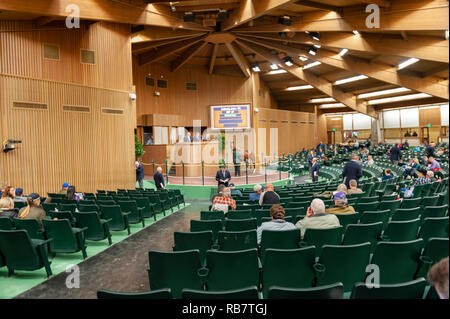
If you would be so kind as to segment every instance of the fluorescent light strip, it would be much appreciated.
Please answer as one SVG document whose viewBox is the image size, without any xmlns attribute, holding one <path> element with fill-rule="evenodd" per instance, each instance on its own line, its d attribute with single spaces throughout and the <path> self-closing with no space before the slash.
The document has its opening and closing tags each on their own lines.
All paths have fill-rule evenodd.
<svg viewBox="0 0 450 319">
<path fill-rule="evenodd" d="M 327 98 L 319 98 L 311 99 L 311 102 L 314 103 L 330 102 L 334 102 L 336 100 L 333 98 L 329 97 Z"/>
<path fill-rule="evenodd" d="M 341 56 L 344 56 L 348 51 L 349 50 L 345 48 L 343 49 L 339 52 L 340 57 Z"/>
<path fill-rule="evenodd" d="M 356 30 L 351 31 L 356 35 L 359 35 L 359 32 Z"/>
<path fill-rule="evenodd" d="M 442 107 L 439 105 L 435 105 L 433 106 L 429 106 L 419 107 L 419 109 L 434 109 Z"/>
<path fill-rule="evenodd" d="M 342 103 L 332 103 L 330 104 L 323 104 L 319 107 L 322 108 L 333 108 L 340 107 L 344 107 L 346 106 Z"/>
<path fill-rule="evenodd" d="M 406 92 L 410 91 L 410 89 L 402 87 L 398 88 L 392 89 L 378 91 L 366 93 L 361 94 L 356 97 L 360 99 L 371 97 L 374 97 L 379 96 L 392 94 L 397 93 Z"/>
<path fill-rule="evenodd" d="M 287 71 L 282 69 L 278 69 L 280 70 L 274 70 L 267 73 L 267 75 L 273 75 L 278 74 L 287 73 Z"/>
<path fill-rule="evenodd" d="M 406 67 L 419 61 L 419 59 L 415 58 L 411 58 L 403 62 L 398 65 L 397 70 L 400 70 Z"/>
<path fill-rule="evenodd" d="M 317 44 L 312 45 L 317 48 L 321 48 L 321 45 Z"/>
<path fill-rule="evenodd" d="M 364 75 L 358 75 L 360 76 L 356 76 L 339 80 L 337 80 L 334 84 L 334 85 L 338 85 L 350 82 L 352 82 L 360 80 L 367 79 L 368 77 Z"/>
<path fill-rule="evenodd" d="M 278 70 L 278 66 L 275 64 L 271 63 L 270 66 L 271 69 L 274 70 Z"/>
<path fill-rule="evenodd" d="M 302 86 L 297 86 L 289 87 L 285 90 L 290 91 L 299 90 L 310 89 L 314 87 L 310 85 L 304 85 Z"/>
<path fill-rule="evenodd" d="M 446 30 L 445 33 L 445 39 L 449 39 L 449 30 Z"/>
<path fill-rule="evenodd" d="M 299 56 L 299 59 L 304 62 L 305 61 L 307 61 L 309 59 L 303 56 Z"/>
<path fill-rule="evenodd" d="M 431 97 L 431 95 L 424 93 L 420 93 L 418 94 L 414 94 L 399 96 L 395 97 L 391 97 L 379 99 L 369 100 L 368 103 L 370 105 L 387 103 L 401 101 L 417 99 L 429 97 Z"/>
<path fill-rule="evenodd" d="M 252 69 L 254 72 L 260 72 L 261 71 L 260 67 L 256 65 L 257 66 L 253 66 Z"/>
<path fill-rule="evenodd" d="M 303 70 L 316 66 L 317 66 L 321 64 L 321 62 L 317 61 L 304 65 L 303 68 L 302 66 Z"/>
</svg>

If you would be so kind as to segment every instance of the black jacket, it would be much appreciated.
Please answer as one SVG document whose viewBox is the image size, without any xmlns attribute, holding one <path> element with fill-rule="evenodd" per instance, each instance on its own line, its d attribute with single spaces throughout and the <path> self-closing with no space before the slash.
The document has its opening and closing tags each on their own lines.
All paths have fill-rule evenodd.
<svg viewBox="0 0 450 319">
<path fill-rule="evenodd" d="M 163 185 L 164 186 L 165 186 L 164 177 L 162 173 L 158 172 L 156 172 L 153 177 L 154 179 L 155 185 L 157 189 L 161 189 Z"/>
<path fill-rule="evenodd" d="M 359 178 L 362 177 L 362 169 L 361 165 L 357 162 L 352 160 L 350 160 L 345 166 L 343 170 L 342 177 L 345 178 L 345 183 L 348 189 L 349 187 L 349 181 L 353 179 L 355 179 L 358 183 L 358 187 L 359 185 Z"/>
<path fill-rule="evenodd" d="M 436 156 L 434 154 L 434 149 L 433 147 L 429 145 L 429 147 L 428 145 L 425 151 L 426 153 L 427 158 L 428 157 L 432 156 L 432 157 Z"/>
<path fill-rule="evenodd" d="M 317 176 L 319 173 L 319 165 L 317 162 L 313 164 L 311 168 L 311 175 L 314 176 L 314 172 L 317 172 Z"/>
<path fill-rule="evenodd" d="M 398 161 L 401 160 L 402 157 L 400 149 L 396 146 L 393 146 L 390 151 L 390 159 L 394 161 Z"/>
<path fill-rule="evenodd" d="M 229 171 L 227 169 L 223 174 L 222 170 L 218 170 L 216 174 L 216 180 L 218 183 L 218 185 L 223 184 L 228 187 L 229 181 L 228 181 L 224 183 L 219 180 L 231 179 L 231 175 Z"/>
<path fill-rule="evenodd" d="M 136 168 L 136 180 L 140 180 L 144 179 L 144 168 L 142 164 L 138 164 L 140 165 Z"/>
</svg>

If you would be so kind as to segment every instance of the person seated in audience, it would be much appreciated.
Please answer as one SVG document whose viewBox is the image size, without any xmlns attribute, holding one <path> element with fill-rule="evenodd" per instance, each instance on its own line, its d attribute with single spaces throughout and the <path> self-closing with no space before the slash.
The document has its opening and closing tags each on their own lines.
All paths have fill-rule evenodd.
<svg viewBox="0 0 450 319">
<path fill-rule="evenodd" d="M 253 188 L 254 192 L 249 194 L 249 199 L 250 201 L 259 202 L 260 197 L 262 192 L 262 186 L 259 184 L 255 184 Z"/>
<path fill-rule="evenodd" d="M 66 200 L 77 200 L 77 202 L 78 202 L 83 199 L 83 197 L 82 193 L 77 193 L 75 188 L 76 187 L 72 185 L 70 186 L 69 186 L 67 191 Z"/>
<path fill-rule="evenodd" d="M 183 142 L 186 143 L 190 143 L 191 141 L 191 136 L 190 132 L 187 132 L 183 139 Z"/>
<path fill-rule="evenodd" d="M 427 170 L 423 168 L 420 168 L 417 170 L 418 174 L 418 178 L 413 181 L 412 185 L 408 188 L 404 187 L 400 189 L 400 192 L 404 194 L 403 198 L 409 198 L 413 196 L 413 191 L 415 186 L 420 185 L 428 184 L 432 181 L 426 176 L 427 172 Z"/>
<path fill-rule="evenodd" d="M 236 189 L 235 185 L 232 182 L 231 184 L 230 182 L 229 187 L 231 191 L 231 194 L 232 196 L 241 197 L 243 196 L 242 192 L 240 190 Z"/>
<path fill-rule="evenodd" d="M 325 208 L 324 202 L 320 199 L 316 198 L 311 203 L 310 207 L 308 208 L 306 216 L 304 218 L 297 222 L 296 227 L 300 229 L 301 233 L 301 239 L 303 239 L 305 234 L 306 230 L 310 228 L 319 229 L 327 229 L 340 226 L 339 219 L 333 214 L 327 214 Z"/>
<path fill-rule="evenodd" d="M 62 188 L 59 193 L 62 194 L 67 195 L 67 192 L 70 185 L 67 183 L 63 183 Z"/>
<path fill-rule="evenodd" d="M 0 199 L 0 218 L 10 218 L 12 222 L 14 218 L 17 217 L 17 213 L 14 209 L 14 201 L 9 197 L 4 197 Z"/>
<path fill-rule="evenodd" d="M 432 171 L 427 171 L 426 176 L 428 178 L 429 178 L 431 183 L 435 182 L 436 181 L 438 180 L 434 177 L 434 172 Z"/>
<path fill-rule="evenodd" d="M 0 182 L 0 197 L 2 196 L 4 192 L 6 187 L 7 187 L 7 184 L 3 182 Z"/>
<path fill-rule="evenodd" d="M 404 166 L 404 169 L 403 178 L 411 177 L 415 176 L 416 173 L 418 168 L 420 168 L 419 160 L 416 156 L 414 159 L 410 159 L 407 165 Z"/>
<path fill-rule="evenodd" d="M 368 155 L 367 159 L 368 160 L 364 162 L 364 165 L 373 165 L 374 163 L 374 161 L 372 155 Z"/>
<path fill-rule="evenodd" d="M 226 186 L 224 184 L 220 184 L 218 187 L 218 194 L 214 195 L 213 196 L 212 200 L 213 202 L 214 198 L 220 196 L 218 197 L 222 196 L 223 192 L 223 190 L 224 190 Z"/>
<path fill-rule="evenodd" d="M 8 197 L 12 199 L 14 199 L 15 195 L 15 188 L 11 186 L 7 186 L 2 193 L 2 197 Z"/>
<path fill-rule="evenodd" d="M 446 257 L 439 261 L 439 262 L 432 266 L 427 276 L 430 283 L 435 289 L 441 300 L 442 299 L 449 299 L 449 257 Z"/>
<path fill-rule="evenodd" d="M 345 193 L 350 194 L 363 193 L 362 189 L 358 188 L 358 185 L 356 180 L 353 179 L 349 181 L 349 183 L 350 189 Z M 345 184 L 344 185 L 345 187 Z"/>
<path fill-rule="evenodd" d="M 226 187 L 224 187 L 224 188 L 221 195 L 217 196 L 213 199 L 212 205 L 212 209 L 210 209 L 214 211 L 221 210 L 226 214 L 228 213 L 228 206 L 231 206 L 232 210 L 236 210 L 236 202 L 235 200 L 231 198 L 231 192 L 230 188 Z"/>
<path fill-rule="evenodd" d="M 334 206 L 327 209 L 326 208 L 326 213 L 331 214 L 350 214 L 355 213 L 355 211 L 353 207 L 348 205 L 346 194 L 341 192 L 337 192 L 339 193 L 334 194 Z"/>
<path fill-rule="evenodd" d="M 262 234 L 263 230 L 273 230 L 277 231 L 294 230 L 297 228 L 293 223 L 285 221 L 284 216 L 285 218 L 285 212 L 283 206 L 277 204 L 272 206 L 270 209 L 270 216 L 272 219 L 271 221 L 262 223 L 260 227 L 258 227 L 257 232 L 257 240 L 259 245 L 261 242 Z"/>
<path fill-rule="evenodd" d="M 280 204 L 280 196 L 275 192 L 274 191 L 274 187 L 272 183 L 267 183 L 265 189 L 265 190 L 261 195 L 259 201 L 259 205 L 262 206 L 266 204 Z"/>
<path fill-rule="evenodd" d="M 428 169 L 429 169 L 433 171 L 437 171 L 441 170 L 440 164 L 439 164 L 433 156 L 432 156 L 428 158 L 429 165 L 428 163 Z"/>
<path fill-rule="evenodd" d="M 437 156 L 442 156 L 444 154 L 444 150 L 442 147 L 440 148 L 439 149 L 436 153 Z"/>
<path fill-rule="evenodd" d="M 318 193 L 312 194 L 315 196 L 313 197 L 331 198 L 332 198 L 334 194 L 338 192 L 342 192 L 346 194 L 348 190 L 346 185 L 344 184 L 339 184 L 336 190 L 334 191 L 326 191 L 322 193 Z"/>
<path fill-rule="evenodd" d="M 193 138 L 193 142 L 200 142 L 201 140 L 200 134 L 198 131 Z"/>
<path fill-rule="evenodd" d="M 210 134 L 205 134 L 202 139 L 204 141 L 210 141 L 211 139 L 211 138 Z"/>
<path fill-rule="evenodd" d="M 384 171 L 384 175 L 381 179 L 381 181 L 383 181 L 394 178 L 394 175 L 393 177 L 391 169 L 387 169 Z"/>
<path fill-rule="evenodd" d="M 422 161 L 420 163 L 422 166 L 427 167 L 429 163 L 428 158 L 427 156 L 423 156 Z"/>
<path fill-rule="evenodd" d="M 18 216 L 19 219 L 37 219 L 41 225 L 42 227 L 42 218 L 43 220 L 46 216 L 46 212 L 40 207 L 41 200 L 39 194 L 35 193 L 31 193 L 27 198 L 27 206 L 20 209 Z"/>
<path fill-rule="evenodd" d="M 25 202 L 27 201 L 27 197 L 23 196 L 23 189 L 21 188 L 16 188 L 15 193 L 15 197 L 13 198 L 14 202 Z"/>
</svg>

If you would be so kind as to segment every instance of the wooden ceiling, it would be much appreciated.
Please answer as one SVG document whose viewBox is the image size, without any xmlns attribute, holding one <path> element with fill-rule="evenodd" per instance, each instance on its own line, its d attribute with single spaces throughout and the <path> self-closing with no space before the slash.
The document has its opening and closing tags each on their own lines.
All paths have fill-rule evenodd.
<svg viewBox="0 0 450 319">
<path fill-rule="evenodd" d="M 75 2 L 80 8 L 81 20 L 103 20 L 129 24 L 133 25 L 132 50 L 140 65 L 156 62 L 167 63 L 174 72 L 185 65 L 193 65 L 207 69 L 209 73 L 232 74 L 249 77 L 256 62 L 261 69 L 262 79 L 270 89 L 280 108 L 300 110 L 304 107 L 311 106 L 313 98 L 333 98 L 336 103 L 341 103 L 346 107 L 337 109 L 325 109 L 333 112 L 351 110 L 375 116 L 375 109 L 388 105 L 367 103 L 371 98 L 358 98 L 359 94 L 398 88 L 408 88 L 406 92 L 395 92 L 376 97 L 380 98 L 419 93 L 424 93 L 428 96 L 407 103 L 420 103 L 427 99 L 438 102 L 449 101 L 449 41 L 445 35 L 449 27 L 448 0 L 316 0 L 312 1 L 286 0 L 195 0 L 189 1 L 129 0 L 63 0 L 57 1 L 35 0 L 31 3 L 14 0 L 0 0 L 0 19 L 24 19 L 33 19 L 43 25 L 52 21 L 65 19 L 65 6 Z M 367 4 L 377 4 L 380 8 L 379 28 L 371 28 L 365 21 L 372 12 L 366 12 Z M 367 78 L 338 85 L 334 81 L 362 75 Z M 396 66 L 412 57 L 420 60 L 401 70 Z M 287 72 L 283 74 L 270 74 L 270 62 Z M 194 21 L 184 22 L 183 15 L 189 11 L 194 12 Z M 279 23 L 280 16 L 289 16 L 291 20 L 290 26 Z M 312 85 L 312 89 L 286 90 L 291 87 Z M 287 67 L 282 57 L 290 57 L 295 65 Z M 219 10 L 227 10 L 227 17 L 219 22 Z M 313 45 L 320 45 L 314 56 L 308 52 Z M 321 65 L 303 69 L 304 65 L 318 61 Z M 344 47 L 349 50 L 343 57 L 339 54 Z M 313 32 L 318 33 L 319 39 L 313 39 Z M 301 61 L 299 55 L 309 60 Z"/>
</svg>

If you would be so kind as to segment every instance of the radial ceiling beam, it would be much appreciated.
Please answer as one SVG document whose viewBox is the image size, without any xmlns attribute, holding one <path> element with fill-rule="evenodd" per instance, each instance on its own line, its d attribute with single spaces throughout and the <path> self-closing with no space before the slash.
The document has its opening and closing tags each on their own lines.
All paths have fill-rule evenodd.
<svg viewBox="0 0 450 319">
<path fill-rule="evenodd" d="M 213 51 L 212 53 L 209 68 L 209 74 L 212 74 L 213 72 L 216 59 L 217 53 L 219 46 L 219 44 L 217 43 L 215 44 L 214 45 Z"/>
<path fill-rule="evenodd" d="M 251 74 L 250 67 L 248 60 L 247 60 L 238 46 L 234 43 L 225 43 L 225 45 L 231 53 L 245 77 L 250 77 Z"/>
<path fill-rule="evenodd" d="M 315 75 L 313 73 L 306 71 L 299 67 L 286 67 L 279 57 L 271 53 L 271 50 L 261 46 L 239 39 L 235 41 L 240 45 L 250 50 L 264 58 L 270 62 L 278 65 L 294 76 L 308 83 L 320 91 L 349 107 L 355 111 L 366 114 L 373 117 L 377 117 L 377 115 L 373 108 L 365 102 L 358 101 L 354 95 L 349 93 L 345 93 L 325 79 Z"/>
<path fill-rule="evenodd" d="M 162 46 L 148 52 L 139 55 L 139 64 L 140 66 L 157 61 L 177 52 L 181 51 L 195 44 L 200 41 L 204 40 L 205 36 L 201 36 L 203 37 L 198 37 L 194 39 L 189 39 L 182 41 Z"/>
<path fill-rule="evenodd" d="M 182 54 L 171 63 L 171 71 L 174 72 L 176 71 L 189 61 L 192 57 L 200 51 L 208 42 L 204 41 L 201 41 L 194 44 L 181 53 Z"/>
<path fill-rule="evenodd" d="M 449 65 L 441 64 L 439 65 L 437 65 L 437 66 L 430 69 L 425 72 L 422 73 L 422 77 L 424 78 L 427 77 L 432 76 L 437 73 L 440 73 L 444 71 L 447 71 L 447 79 L 448 77 L 449 69 Z"/>
<path fill-rule="evenodd" d="M 167 28 L 161 27 L 145 27 L 142 31 L 137 32 L 132 35 L 132 43 L 146 42 L 150 41 L 165 40 L 177 38 L 181 38 L 189 36 L 196 36 L 203 35 L 207 32 L 195 30 L 175 29 L 175 30 Z"/>
<path fill-rule="evenodd" d="M 283 39 L 276 34 L 270 33 L 256 33 L 251 35 L 253 37 L 281 42 L 312 44 L 319 44 L 322 46 L 341 49 L 346 48 L 350 50 L 380 54 L 393 55 L 418 58 L 422 60 L 426 60 L 438 62 L 449 63 L 449 41 L 435 37 L 409 35 L 407 40 L 401 39 L 395 36 L 366 33 L 357 35 L 349 32 L 326 32 L 320 34 L 320 41 L 313 40 L 311 36 L 302 32 Z M 238 35 L 246 35 L 251 36 L 247 33 L 235 33 Z"/>
<path fill-rule="evenodd" d="M 395 0 L 390 7 L 380 10 L 380 21 L 379 28 L 372 28 L 366 24 L 366 19 L 370 13 L 365 12 L 365 5 L 360 5 L 344 7 L 342 14 L 331 11 L 318 11 L 306 12 L 300 17 L 294 17 L 291 26 L 286 26 L 279 24 L 264 25 L 237 29 L 234 31 L 247 32 L 293 32 L 316 31 L 350 31 L 354 30 L 365 31 L 396 31 L 447 30 L 449 27 L 449 5 L 447 0 L 418 0 L 414 1 L 406 0 Z"/>
<path fill-rule="evenodd" d="M 282 51 L 294 55 L 303 55 L 311 59 L 331 66 L 365 75 L 371 78 L 388 83 L 409 88 L 416 91 L 429 94 L 438 97 L 449 99 L 449 92 L 446 84 L 403 73 L 399 73 L 396 68 L 389 65 L 377 63 L 370 63 L 365 60 L 347 55 L 343 57 L 336 53 L 322 48 L 317 51 L 316 55 L 310 55 L 306 49 L 301 46 L 293 44 L 288 46 L 277 42 L 273 42 L 265 40 L 258 40 L 248 37 L 239 37 L 255 44 L 261 45 L 267 48 Z"/>
<path fill-rule="evenodd" d="M 239 26 L 271 12 L 272 11 L 280 8 L 288 4 L 293 3 L 298 0 L 241 0 L 241 4 L 239 8 L 238 8 L 232 12 L 229 18 L 222 23 L 222 30 L 224 31 Z"/>
<path fill-rule="evenodd" d="M 150 4 L 145 7 L 139 7 L 118 1 L 102 0 L 78 0 L 75 2 L 79 9 L 80 19 L 85 20 L 106 21 L 136 25 L 146 25 L 175 28 L 205 31 L 212 31 L 212 29 L 190 22 L 185 22 L 177 17 L 165 14 L 161 12 L 154 5 Z M 28 1 L 8 0 L 0 0 L 0 10 L 20 12 L 24 12 L 37 15 L 60 17 L 66 18 L 69 15 L 65 8 L 72 8 L 69 6 L 74 4 L 74 0 L 61 0 L 57 1 L 39 0 Z"/>
<path fill-rule="evenodd" d="M 199 36 L 185 36 L 187 37 L 169 39 L 165 40 L 161 40 L 145 42 L 132 43 L 132 50 L 133 54 L 140 54 L 148 51 L 152 49 L 174 43 L 185 41 L 189 39 L 194 39 L 198 37 Z"/>
</svg>

